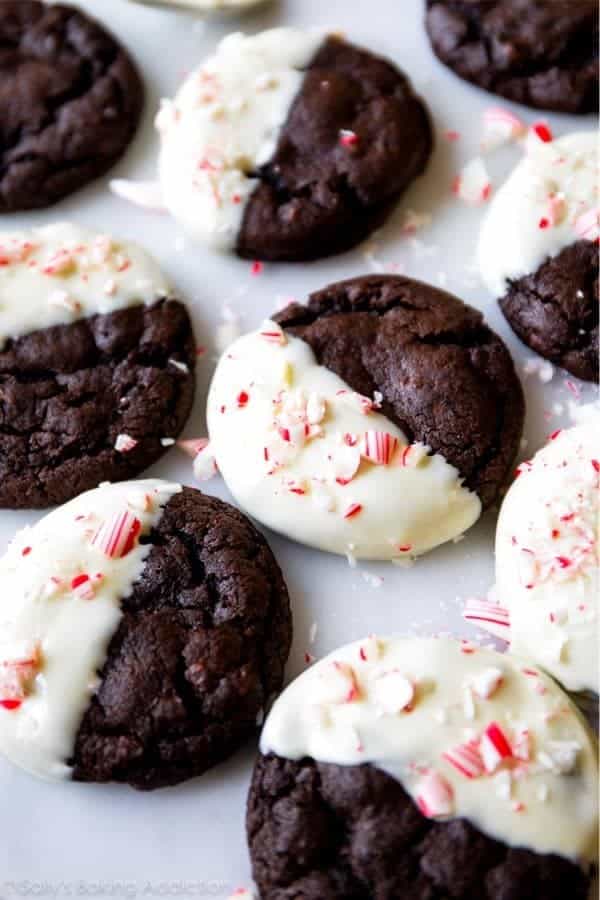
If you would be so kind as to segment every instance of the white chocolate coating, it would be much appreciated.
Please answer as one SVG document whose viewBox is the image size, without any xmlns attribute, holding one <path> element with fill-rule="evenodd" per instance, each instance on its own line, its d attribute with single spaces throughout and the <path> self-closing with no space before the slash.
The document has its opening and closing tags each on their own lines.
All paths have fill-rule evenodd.
<svg viewBox="0 0 600 900">
<path fill-rule="evenodd" d="M 502 506 L 496 533 L 496 598 L 500 604 L 507 607 L 510 615 L 511 651 L 532 657 L 570 690 L 599 692 L 598 619 L 600 596 L 599 557 L 600 475 L 600 416 L 589 423 L 562 431 L 529 461 L 519 467 L 520 474 L 508 492 Z"/>
<path fill-rule="evenodd" d="M 40 777 L 59 780 L 70 777 L 67 761 L 73 753 L 78 727 L 97 685 L 97 673 L 105 661 L 107 648 L 121 618 L 120 601 L 130 594 L 133 584 L 141 574 L 151 545 L 140 545 L 137 537 L 148 533 L 161 517 L 163 507 L 181 486 L 154 479 L 101 486 L 62 506 L 17 535 L 0 562 L 0 752 L 14 764 Z M 102 541 L 92 539 L 103 523 L 112 523 L 125 512 L 128 523 L 136 523 L 137 536 L 126 544 L 127 535 L 108 537 L 117 542 L 116 556 L 107 557 Z"/>
<path fill-rule="evenodd" d="M 296 760 L 308 755 L 320 762 L 347 765 L 371 763 L 398 780 L 426 814 L 436 818 L 466 817 L 482 832 L 509 845 L 584 861 L 597 858 L 598 800 L 597 751 L 595 741 L 573 705 L 552 680 L 527 666 L 522 660 L 448 639 L 372 638 L 339 649 L 303 673 L 279 697 L 268 716 L 261 738 L 261 751 Z M 470 778 L 449 761 L 449 757 L 469 767 Z M 408 704 L 400 685 L 410 685 L 414 694 Z M 436 779 L 444 792 L 431 790 L 430 778 Z M 503 747 L 502 738 L 508 742 L 501 759 L 495 747 Z M 389 696 L 402 697 L 394 707 Z M 394 680 L 393 692 L 385 685 Z M 436 804 L 424 809 L 424 802 Z"/>
<path fill-rule="evenodd" d="M 21 337 L 35 330 L 71 323 L 77 319 L 108 313 L 137 304 L 150 304 L 169 293 L 169 285 L 154 260 L 136 244 L 119 240 L 66 223 L 58 223 L 26 231 L 0 233 L 0 350 L 7 339 Z"/>
<path fill-rule="evenodd" d="M 373 402 L 354 393 L 347 384 L 317 361 L 308 343 L 284 333 L 274 322 L 266 322 L 260 330 L 237 339 L 220 359 L 209 393 L 207 415 L 211 451 L 229 488 L 239 505 L 257 520 L 292 539 L 327 551 L 367 559 L 391 560 L 419 555 L 463 533 L 478 519 L 481 509 L 480 499 L 463 486 L 458 471 L 439 454 L 429 455 L 422 444 L 409 445 L 405 435 L 389 420 L 375 411 Z M 378 465 L 366 456 L 363 444 L 367 432 L 372 439 L 377 433 L 386 439 Z"/>
<path fill-rule="evenodd" d="M 257 183 L 252 173 L 273 156 L 279 135 L 303 80 L 302 69 L 308 65 L 324 38 L 323 32 L 280 28 L 249 36 L 239 33 L 229 35 L 218 46 L 215 54 L 187 78 L 173 101 L 165 101 L 155 123 L 161 135 L 159 175 L 165 204 L 173 216 L 192 237 L 216 249 L 229 250 L 235 246 L 247 202 Z"/>
<path fill-rule="evenodd" d="M 595 132 L 580 132 L 546 143 L 530 143 L 526 155 L 492 199 L 491 206 L 481 229 L 478 252 L 480 273 L 489 290 L 497 296 L 505 294 L 507 280 L 535 272 L 547 257 L 554 256 L 567 246 L 579 239 L 576 223 L 581 216 L 598 205 L 598 140 Z"/>
</svg>

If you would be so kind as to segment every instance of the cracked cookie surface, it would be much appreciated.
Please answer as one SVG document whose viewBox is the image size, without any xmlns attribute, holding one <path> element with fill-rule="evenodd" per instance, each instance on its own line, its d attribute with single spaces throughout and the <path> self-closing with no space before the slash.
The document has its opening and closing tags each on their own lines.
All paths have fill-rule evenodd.
<svg viewBox="0 0 600 900">
<path fill-rule="evenodd" d="M 530 898 L 586 900 L 590 882 L 582 870 L 568 859 L 555 855 L 541 855 L 525 849 L 511 848 L 482 834 L 463 818 L 440 823 L 424 817 L 397 780 L 370 765 L 346 766 L 319 763 L 309 758 L 291 762 L 272 754 L 258 758 L 248 800 L 247 827 L 254 874 L 262 900 L 343 900 L 397 900 L 404 897 L 413 900 L 526 900 Z"/>
<path fill-rule="evenodd" d="M 189 316 L 183 305 L 173 300 L 164 300 L 149 306 L 135 306 L 105 315 L 97 315 L 69 324 L 43 329 L 7 342 L 0 352 L 0 507 L 31 508 L 59 504 L 103 481 L 121 481 L 138 474 L 167 451 L 160 439 L 176 437 L 183 427 L 191 409 L 194 392 L 195 345 Z M 119 434 L 126 434 L 138 442 L 131 451 L 118 453 L 114 445 Z"/>
<path fill-rule="evenodd" d="M 243 740 L 254 733 L 269 698 L 280 689 L 291 640 L 291 616 L 287 590 L 280 570 L 265 540 L 248 519 L 230 505 L 189 488 L 170 498 L 156 527 L 144 541 L 152 545 L 142 573 L 129 596 L 122 599 L 122 619 L 108 649 L 108 658 L 100 674 L 100 684 L 79 728 L 72 762 L 75 780 L 125 782 L 144 790 L 176 783 L 199 774 L 229 756 Z"/>
<path fill-rule="evenodd" d="M 534 351 L 580 378 L 589 381 L 598 381 L 599 302 L 598 265 L 598 247 L 594 242 L 581 240 L 566 247 L 555 256 L 548 258 L 534 273 L 509 281 L 506 295 L 499 300 L 501 309 L 512 328 L 522 341 Z"/>
<path fill-rule="evenodd" d="M 135 134 L 143 106 L 143 87 L 135 66 L 126 52 L 102 26 L 73 7 L 61 4 L 49 6 L 36 0 L 0 0 L 0 213 L 48 206 L 107 171 L 123 153 Z"/>
<path fill-rule="evenodd" d="M 303 83 L 281 131 L 274 156 L 255 173 L 259 181 L 248 201 L 237 242 L 237 253 L 245 258 L 272 260 L 310 260 L 352 248 L 380 225 L 401 193 L 424 170 L 432 150 L 432 133 L 427 111 L 405 75 L 390 63 L 339 39 L 329 38 L 321 46 L 305 71 Z"/>
<path fill-rule="evenodd" d="M 598 9 L 594 0 L 440 0 L 428 0 L 426 26 L 435 54 L 456 74 L 486 90 L 532 107 L 576 114 L 596 112 L 598 103 Z"/>
<path fill-rule="evenodd" d="M 306 307 L 295 303 L 274 317 L 283 328 L 309 344 L 320 363 L 335 373 L 355 391 L 369 397 L 381 392 L 383 414 L 404 431 L 410 441 L 422 441 L 458 469 L 468 487 L 477 493 L 485 508 L 493 503 L 511 471 L 521 435 L 524 413 L 523 393 L 510 356 L 503 342 L 485 325 L 482 314 L 451 295 L 423 283 L 399 276 L 367 276 L 336 284 L 312 295 Z"/>
</svg>

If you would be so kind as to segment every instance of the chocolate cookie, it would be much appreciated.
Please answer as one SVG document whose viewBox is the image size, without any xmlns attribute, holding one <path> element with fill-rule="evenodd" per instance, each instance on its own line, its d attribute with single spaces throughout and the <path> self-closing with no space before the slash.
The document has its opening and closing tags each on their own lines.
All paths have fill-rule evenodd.
<svg viewBox="0 0 600 900">
<path fill-rule="evenodd" d="M 524 413 L 523 393 L 506 347 L 485 324 L 481 314 L 447 293 L 404 277 L 370 276 L 336 284 L 311 296 L 307 306 L 293 304 L 257 331 L 239 339 L 222 355 L 208 397 L 209 450 L 238 503 L 259 521 L 296 540 L 332 552 L 370 559 L 391 559 L 416 556 L 464 533 L 496 498 L 510 471 L 519 445 Z"/>
<path fill-rule="evenodd" d="M 248 800 L 247 830 L 254 877 L 262 900 L 371 900 L 447 900 L 527 900 L 531 898 L 587 900 L 590 884 L 590 869 L 597 855 L 595 836 L 598 823 L 595 741 L 568 700 L 552 680 L 539 673 L 527 674 L 513 658 L 450 640 L 370 639 L 339 650 L 305 672 L 278 698 L 266 722 Z M 541 716 L 560 705 L 563 722 Z M 464 691 L 471 696 L 472 714 L 464 704 Z"/>
<path fill-rule="evenodd" d="M 596 112 L 598 105 L 598 10 L 595 0 L 461 0 L 427 0 L 426 28 L 436 55 L 458 75 L 486 90 L 535 108 L 578 114 Z"/>
<path fill-rule="evenodd" d="M 503 313 L 514 331 L 532 350 L 578 377 L 588 381 L 599 381 L 599 310 L 600 296 L 598 278 L 598 246 L 592 242 L 582 240 L 569 245 L 556 256 L 548 259 L 534 273 L 509 282 L 507 292 L 499 301 Z"/>
<path fill-rule="evenodd" d="M 523 394 L 509 354 L 503 342 L 485 325 L 482 314 L 453 296 L 424 283 L 397 276 L 371 276 L 338 283 L 312 295 L 306 307 L 292 305 L 275 317 L 282 327 L 308 343 L 322 365 L 335 372 L 360 394 L 382 393 L 382 411 L 414 441 L 421 442 L 442 455 L 458 469 L 469 488 L 478 494 L 485 509 L 494 502 L 509 473 L 518 448 L 524 416 Z"/>
<path fill-rule="evenodd" d="M 156 123 L 161 135 L 160 177 L 166 206 L 192 235 L 215 248 L 231 250 L 248 259 L 309 260 L 340 252 L 357 244 L 382 222 L 401 193 L 424 169 L 432 150 L 432 134 L 427 111 L 405 75 L 389 63 L 340 39 L 315 30 L 308 32 L 280 28 L 253 36 L 231 35 L 220 44 L 215 55 L 189 77 L 173 101 L 165 102 Z"/>
<path fill-rule="evenodd" d="M 61 4 L 49 5 L 37 0 L 0 0 L 0 213 L 49 206 L 105 172 L 121 157 L 135 134 L 143 106 L 143 88 L 137 69 L 124 49 L 102 26 L 74 7 Z"/>
<path fill-rule="evenodd" d="M 165 481 L 149 480 L 107 485 L 81 496 L 18 535 L 0 565 L 0 589 L 11 594 L 0 613 L 3 637 L 0 672 L 0 750 L 14 763 L 42 777 L 98 782 L 117 781 L 145 790 L 170 785 L 200 774 L 227 757 L 254 733 L 270 696 L 280 689 L 291 638 L 291 620 L 288 596 L 281 572 L 264 538 L 242 514 L 222 501 Z M 35 629 L 31 628 L 32 602 L 35 606 Z"/>
<path fill-rule="evenodd" d="M 4 254 L 5 263 L 0 269 L 0 294 L 5 302 L 0 311 L 0 508 L 43 507 L 60 503 L 106 480 L 122 480 L 136 475 L 163 455 L 183 427 L 191 409 L 194 393 L 195 344 L 190 319 L 184 306 L 172 297 L 170 288 L 151 259 L 136 246 L 92 235 L 70 226 L 51 226 L 21 235 L 0 236 L 0 257 Z"/>
<path fill-rule="evenodd" d="M 482 277 L 491 291 L 500 298 L 500 306 L 510 325 L 520 338 L 535 351 L 581 378 L 592 381 L 598 381 L 598 241 L 600 237 L 600 223 L 598 211 L 598 171 L 597 138 L 595 132 L 580 132 L 533 146 L 495 195 L 481 231 L 479 246 L 479 263 Z"/>
</svg>

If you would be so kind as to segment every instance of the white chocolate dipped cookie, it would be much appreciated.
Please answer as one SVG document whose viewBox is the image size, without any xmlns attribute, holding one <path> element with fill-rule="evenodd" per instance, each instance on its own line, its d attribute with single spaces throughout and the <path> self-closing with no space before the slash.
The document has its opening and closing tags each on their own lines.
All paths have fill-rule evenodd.
<svg viewBox="0 0 600 900">
<path fill-rule="evenodd" d="M 144 790 L 171 784 L 199 774 L 231 753 L 252 731 L 268 697 L 280 688 L 291 632 L 288 596 L 281 574 L 264 539 L 238 511 L 195 490 L 155 479 L 104 485 L 82 495 L 18 534 L 0 562 L 0 753 L 17 766 L 45 779 L 125 782 Z M 235 540 L 235 556 L 227 551 L 227 540 Z M 236 614 L 227 615 L 233 601 Z"/>
<path fill-rule="evenodd" d="M 598 692 L 599 664 L 598 654 L 600 471 L 600 417 L 596 417 L 587 423 L 555 433 L 546 445 L 529 461 L 519 465 L 519 475 L 507 494 L 502 506 L 496 534 L 496 602 L 507 610 L 510 626 L 508 634 L 513 652 L 529 656 L 556 678 L 569 690 Z"/>
<path fill-rule="evenodd" d="M 207 410 L 210 444 L 197 459 L 214 459 L 236 501 L 257 520 L 290 538 L 326 551 L 368 559 L 400 560 L 419 555 L 467 531 L 496 494 L 515 454 L 522 413 L 520 388 L 507 353 L 498 338 L 482 326 L 481 317 L 454 298 L 406 278 L 364 278 L 334 286 L 313 297 L 307 307 L 291 306 L 277 318 L 234 342 L 221 357 L 210 389 Z M 491 422 L 488 397 L 506 411 L 503 434 L 483 433 Z M 473 355 L 468 342 L 489 348 L 491 357 L 481 354 L 482 378 L 475 375 L 467 359 Z M 447 327 L 462 335 L 463 347 L 451 335 L 436 348 L 426 337 Z M 491 452 L 497 454 L 486 474 L 480 468 L 479 459 Z M 435 369 L 445 365 L 447 377 L 442 384 Z M 490 357 L 495 358 L 494 371 L 483 371 Z M 446 419 L 433 411 L 444 406 Z"/>
<path fill-rule="evenodd" d="M 499 298 L 502 311 L 518 337 L 536 352 L 580 378 L 591 381 L 598 381 L 598 242 L 600 235 L 598 140 L 596 132 L 579 132 L 554 140 L 550 131 L 546 128 L 537 130 L 545 137 L 542 141 L 532 129 L 527 140 L 525 156 L 495 196 L 481 230 L 479 245 L 479 264 L 482 278 L 492 293 Z"/>
<path fill-rule="evenodd" d="M 120 480 L 137 474 L 163 455 L 185 424 L 193 401 L 196 352 L 191 323 L 185 307 L 173 297 L 173 292 L 154 260 L 137 245 L 73 225 L 61 223 L 25 231 L 0 234 L 0 507 L 43 507 L 63 502 L 104 480 Z"/>
<path fill-rule="evenodd" d="M 431 150 L 431 134 L 426 111 L 404 75 L 392 65 L 321 30 L 278 28 L 255 35 L 231 34 L 218 45 L 216 52 L 188 77 L 174 98 L 164 101 L 155 122 L 161 138 L 159 178 L 165 206 L 191 236 L 217 250 L 236 251 L 245 258 L 295 260 L 317 258 L 349 248 L 363 239 L 386 215 L 391 203 L 424 168 Z"/>
<path fill-rule="evenodd" d="M 293 890 L 318 879 L 322 889 L 331 883 L 331 897 L 351 896 L 359 888 L 367 895 L 424 897 L 432 890 L 461 900 L 477 893 L 487 900 L 499 896 L 587 897 L 589 869 L 597 858 L 598 786 L 596 742 L 574 706 L 550 678 L 525 661 L 448 638 L 369 638 L 329 654 L 297 678 L 275 703 L 265 723 L 248 805 L 248 830 L 255 878 L 264 897 L 284 882 Z M 271 849 L 277 832 L 277 863 Z M 296 853 L 302 840 L 306 847 L 304 854 Z M 334 889 L 342 882 L 346 893 Z"/>
</svg>

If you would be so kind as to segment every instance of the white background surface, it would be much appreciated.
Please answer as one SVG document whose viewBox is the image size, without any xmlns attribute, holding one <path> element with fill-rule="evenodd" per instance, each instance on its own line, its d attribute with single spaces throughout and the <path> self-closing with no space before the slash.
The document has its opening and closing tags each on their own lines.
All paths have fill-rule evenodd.
<svg viewBox="0 0 600 900">
<path fill-rule="evenodd" d="M 460 165 L 478 153 L 482 110 L 498 101 L 453 77 L 433 58 L 422 29 L 422 0 L 280 0 L 238 20 L 231 16 L 202 24 L 198 16 L 137 6 L 126 0 L 80 0 L 80 5 L 104 20 L 128 45 L 139 61 L 148 91 L 145 123 L 130 153 L 110 175 L 131 178 L 153 179 L 157 145 L 151 122 L 160 96 L 171 95 L 186 71 L 198 64 L 223 34 L 240 27 L 252 32 L 276 25 L 329 26 L 346 30 L 348 37 L 392 58 L 409 73 L 430 107 L 438 136 L 436 151 L 425 177 L 408 192 L 392 219 L 375 240 L 349 254 L 311 265 L 266 265 L 262 276 L 251 277 L 250 264 L 183 243 L 178 228 L 165 216 L 137 210 L 107 192 L 107 180 L 81 192 L 53 209 L 29 215 L 0 217 L 0 229 L 40 225 L 62 218 L 140 241 L 152 250 L 193 312 L 198 343 L 210 348 L 200 365 L 197 404 L 186 435 L 204 435 L 203 406 L 215 355 L 214 338 L 226 304 L 240 317 L 243 330 L 258 325 L 284 296 L 300 298 L 332 281 L 365 273 L 377 264 L 400 264 L 407 273 L 445 286 L 484 311 L 490 324 L 507 340 L 524 381 L 527 405 L 524 457 L 539 447 L 548 432 L 569 421 L 567 405 L 572 396 L 560 371 L 544 386 L 536 374 L 523 376 L 523 364 L 533 356 L 513 336 L 472 268 L 481 209 L 466 209 L 450 195 L 449 186 Z M 154 896 L 225 897 L 237 886 L 251 883 L 243 824 L 244 806 L 254 749 L 251 745 L 201 779 L 171 789 L 143 795 L 123 787 L 41 783 L 0 761 L 0 898 L 19 896 L 150 897 Z M 305 650 L 319 656 L 368 632 L 453 630 L 473 634 L 460 620 L 458 598 L 483 594 L 493 580 L 492 546 L 495 516 L 492 511 L 459 543 L 436 550 L 407 571 L 382 564 L 350 568 L 345 560 L 306 550 L 274 536 L 268 535 L 289 584 L 294 609 L 295 637 L 288 676 L 302 670 Z M 151 473 L 192 483 L 191 464 L 175 449 Z M 400 233 L 404 214 L 408 208 L 433 214 L 433 222 L 418 234 L 416 243 Z M 37 518 L 39 514 L 0 512 L 0 553 L 17 528 Z M 488 163 L 496 185 L 520 154 L 515 147 L 491 155 Z M 594 126 L 594 121 L 548 116 L 556 134 Z M 228 498 L 218 477 L 205 486 L 207 491 Z M 461 139 L 451 144 L 439 136 L 448 128 L 460 132 Z M 364 572 L 384 578 L 379 588 L 364 579 Z M 539 118 L 533 111 L 519 110 L 529 122 Z M 555 403 L 564 405 L 565 415 L 551 413 Z M 316 641 L 310 645 L 311 624 L 317 623 Z"/>
</svg>

